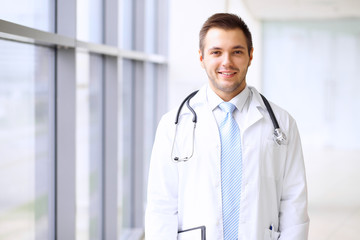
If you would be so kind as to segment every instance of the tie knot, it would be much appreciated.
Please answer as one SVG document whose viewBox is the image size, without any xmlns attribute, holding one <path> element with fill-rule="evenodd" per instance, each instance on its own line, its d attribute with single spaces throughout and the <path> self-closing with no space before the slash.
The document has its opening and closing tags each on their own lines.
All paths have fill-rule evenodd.
<svg viewBox="0 0 360 240">
<path fill-rule="evenodd" d="M 223 109 L 221 110 L 227 113 L 231 113 L 235 110 L 236 106 L 233 104 L 229 102 L 223 102 L 219 104 L 220 109 Z"/>
</svg>

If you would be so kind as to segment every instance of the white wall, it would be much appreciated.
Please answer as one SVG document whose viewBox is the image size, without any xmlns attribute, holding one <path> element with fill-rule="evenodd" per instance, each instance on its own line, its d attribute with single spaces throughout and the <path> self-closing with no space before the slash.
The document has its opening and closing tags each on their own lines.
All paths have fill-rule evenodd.
<svg viewBox="0 0 360 240">
<path fill-rule="evenodd" d="M 253 18 L 248 12 L 246 8 L 240 0 L 196 0 L 198 1 L 184 0 L 180 1 L 174 0 L 170 0 L 170 8 L 169 19 L 170 23 L 169 38 L 169 98 L 168 109 L 177 108 L 183 99 L 192 91 L 198 89 L 208 81 L 205 71 L 201 68 L 199 60 L 198 47 L 199 38 L 198 35 L 203 23 L 213 14 L 219 12 L 229 12 L 238 14 L 248 25 L 253 35 L 254 49 L 255 47 L 254 59 L 248 73 L 247 81 L 252 86 L 260 87 L 260 79 L 261 73 L 260 68 L 261 46 L 261 27 L 260 22 Z"/>
<path fill-rule="evenodd" d="M 264 63 L 263 76 L 264 82 L 263 87 L 266 95 L 273 101 L 288 110 L 297 120 L 304 144 L 314 147 L 325 147 L 349 149 L 360 149 L 360 141 L 359 136 L 360 130 L 360 115 L 358 110 L 360 105 L 360 85 L 359 81 L 360 67 L 360 20 L 328 20 L 324 21 L 268 22 L 264 24 Z"/>
<path fill-rule="evenodd" d="M 350 240 L 360 238 L 356 227 L 360 222 L 360 189 L 358 185 L 360 178 L 359 172 L 360 166 L 360 124 L 360 115 L 358 110 L 360 106 L 360 85 L 359 81 L 360 69 L 360 19 L 341 20 L 269 22 L 263 24 L 264 47 L 263 90 L 268 98 L 288 110 L 297 121 L 302 140 L 304 153 L 308 186 L 309 212 L 311 222 L 309 240 L 330 240 L 335 239 Z"/>
<path fill-rule="evenodd" d="M 241 0 L 231 0 L 229 2 L 228 9 L 230 13 L 234 13 L 238 15 L 245 21 L 249 28 L 252 34 L 254 51 L 254 57 L 251 65 L 249 68 L 247 76 L 247 81 L 248 85 L 255 86 L 260 92 L 262 89 L 262 65 L 261 67 L 262 59 L 262 24 L 260 20 L 255 18 L 250 12 L 247 7 L 245 3 Z"/>
</svg>

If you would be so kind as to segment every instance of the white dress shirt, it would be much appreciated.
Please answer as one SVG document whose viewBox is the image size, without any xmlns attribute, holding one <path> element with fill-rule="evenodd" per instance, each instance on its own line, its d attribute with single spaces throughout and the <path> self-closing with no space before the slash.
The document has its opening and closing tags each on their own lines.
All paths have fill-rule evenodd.
<svg viewBox="0 0 360 240">
<path fill-rule="evenodd" d="M 234 118 L 238 124 L 240 131 L 242 137 L 242 131 L 245 127 L 245 123 L 247 116 L 248 111 L 250 102 L 250 90 L 247 85 L 242 92 L 241 92 L 229 101 L 230 102 L 236 106 L 236 108 L 233 113 Z M 215 118 L 218 125 L 218 126 L 225 117 L 226 113 L 219 108 L 218 105 L 224 101 L 213 91 L 209 85 L 207 87 L 207 97 L 208 103 L 213 112 Z"/>
</svg>

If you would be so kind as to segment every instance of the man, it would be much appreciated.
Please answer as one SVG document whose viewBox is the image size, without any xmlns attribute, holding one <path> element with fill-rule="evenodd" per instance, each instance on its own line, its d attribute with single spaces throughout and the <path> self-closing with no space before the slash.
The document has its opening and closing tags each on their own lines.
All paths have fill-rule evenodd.
<svg viewBox="0 0 360 240">
<path fill-rule="evenodd" d="M 148 193 L 148 204 L 146 209 L 145 232 L 147 240 L 164 240 L 187 239 L 185 234 L 178 235 L 178 231 L 202 226 L 206 226 L 206 237 L 211 240 L 260 239 L 307 240 L 309 221 L 307 210 L 307 194 L 304 164 L 300 139 L 295 121 L 286 111 L 271 103 L 275 116 L 286 139 L 277 144 L 273 139 L 274 127 L 268 111 L 259 93 L 252 87 L 246 85 L 246 74 L 253 58 L 253 50 L 251 34 L 247 26 L 238 16 L 231 14 L 215 14 L 205 22 L 200 32 L 200 61 L 208 76 L 208 83 L 191 99 L 190 104 L 197 116 L 197 125 L 193 136 L 193 114 L 186 108 L 182 109 L 175 135 L 175 110 L 164 115 L 159 124 L 154 145 L 150 166 Z M 174 156 L 189 157 L 188 161 L 174 161 Z"/>
</svg>

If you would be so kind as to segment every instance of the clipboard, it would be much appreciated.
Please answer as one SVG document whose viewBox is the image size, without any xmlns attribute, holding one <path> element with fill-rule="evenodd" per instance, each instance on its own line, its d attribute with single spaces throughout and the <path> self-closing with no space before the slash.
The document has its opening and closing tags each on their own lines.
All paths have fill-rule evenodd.
<svg viewBox="0 0 360 240">
<path fill-rule="evenodd" d="M 200 226 L 198 227 L 192 228 L 178 231 L 178 240 L 183 240 L 181 239 L 187 240 L 185 239 L 198 240 L 206 240 L 206 227 L 204 226 Z"/>
</svg>

